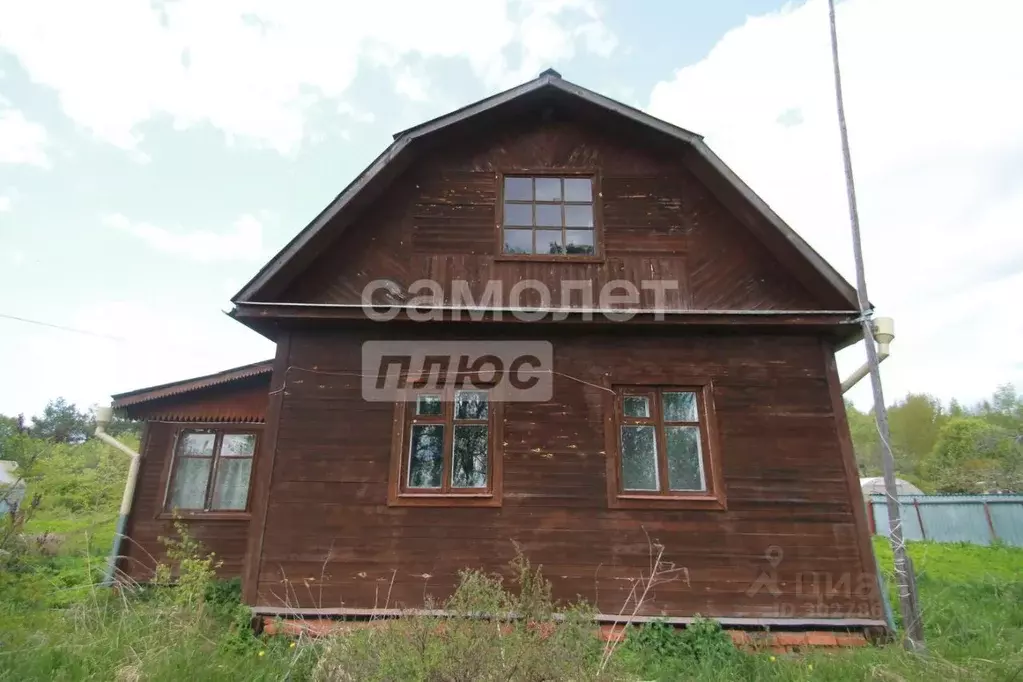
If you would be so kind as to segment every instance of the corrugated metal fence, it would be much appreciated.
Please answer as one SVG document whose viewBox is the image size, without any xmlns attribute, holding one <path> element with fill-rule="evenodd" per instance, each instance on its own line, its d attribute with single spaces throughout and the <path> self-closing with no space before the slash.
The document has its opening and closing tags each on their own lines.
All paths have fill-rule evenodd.
<svg viewBox="0 0 1023 682">
<path fill-rule="evenodd" d="M 921 496 L 900 496 L 899 500 L 904 536 L 907 540 L 929 540 L 941 542 L 965 542 L 984 545 L 997 541 L 1023 547 L 1023 495 L 925 495 Z M 868 520 L 874 533 L 887 536 L 889 532 L 889 517 L 884 495 L 871 495 L 867 500 Z"/>
</svg>

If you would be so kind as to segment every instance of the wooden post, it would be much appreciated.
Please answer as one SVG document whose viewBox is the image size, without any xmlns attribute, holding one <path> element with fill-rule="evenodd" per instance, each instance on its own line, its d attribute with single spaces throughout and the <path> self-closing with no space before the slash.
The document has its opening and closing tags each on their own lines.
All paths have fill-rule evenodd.
<svg viewBox="0 0 1023 682">
<path fill-rule="evenodd" d="M 922 539 L 927 541 L 927 536 L 922 516 L 920 509 L 919 500 L 917 497 L 914 497 L 914 505 L 921 533 Z"/>
<path fill-rule="evenodd" d="M 897 494 L 894 458 L 891 449 L 890 430 L 879 370 L 879 360 L 873 336 L 872 309 L 868 296 L 851 155 L 843 98 L 834 0 L 829 0 L 830 36 L 838 122 L 841 143 L 857 283 L 857 300 L 861 315 L 861 322 L 873 394 L 875 419 L 882 448 L 882 460 L 890 528 L 889 541 L 893 551 L 895 578 L 898 588 L 900 607 L 905 635 L 903 643 L 908 650 L 922 653 L 926 651 L 923 626 L 915 592 L 915 584 L 903 537 L 901 515 Z"/>
<path fill-rule="evenodd" d="M 991 536 L 993 542 L 998 541 L 998 536 L 995 530 L 992 517 L 991 518 L 990 509 L 987 500 L 982 500 L 983 507 L 985 515 Z"/>
</svg>

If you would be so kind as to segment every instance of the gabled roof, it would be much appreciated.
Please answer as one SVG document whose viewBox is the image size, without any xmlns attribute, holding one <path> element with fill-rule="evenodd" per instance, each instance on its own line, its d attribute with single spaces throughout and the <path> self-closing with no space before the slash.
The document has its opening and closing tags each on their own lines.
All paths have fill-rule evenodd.
<svg viewBox="0 0 1023 682">
<path fill-rule="evenodd" d="M 212 374 L 130 391 L 113 395 L 112 407 L 116 409 L 203 389 L 236 381 L 263 374 L 270 375 L 272 371 L 272 359 L 226 370 Z"/>
<path fill-rule="evenodd" d="M 701 136 L 565 80 L 555 71 L 547 70 L 536 79 L 395 134 L 393 142 L 308 225 L 259 271 L 232 299 L 235 303 L 256 303 L 269 298 L 265 292 L 275 286 L 279 289 L 286 269 L 310 261 L 316 250 L 310 248 L 330 222 L 349 209 L 356 210 L 368 200 L 362 196 L 380 191 L 407 166 L 422 142 L 450 128 L 507 107 L 526 106 L 545 97 L 563 100 L 590 107 L 638 126 L 646 131 L 684 144 L 691 148 L 709 168 L 708 172 L 721 178 L 728 192 L 745 205 L 745 209 L 762 217 L 783 243 L 787 243 L 816 272 L 822 285 L 830 289 L 833 298 L 846 302 L 852 310 L 859 310 L 855 289 L 803 239 L 790 227 L 706 145 Z"/>
</svg>

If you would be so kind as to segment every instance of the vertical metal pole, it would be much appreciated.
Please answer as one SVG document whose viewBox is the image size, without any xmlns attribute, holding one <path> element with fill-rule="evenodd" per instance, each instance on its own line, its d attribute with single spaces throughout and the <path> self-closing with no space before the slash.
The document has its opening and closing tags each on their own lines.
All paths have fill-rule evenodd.
<svg viewBox="0 0 1023 682">
<path fill-rule="evenodd" d="M 889 538 L 894 557 L 895 580 L 897 584 L 904 632 L 904 646 L 911 651 L 924 651 L 923 629 L 914 592 L 914 582 L 908 572 L 912 570 L 908 563 L 896 486 L 893 455 L 891 450 L 888 417 L 880 379 L 878 358 L 873 336 L 872 315 L 866 285 L 857 204 L 842 92 L 834 0 L 829 0 L 829 9 L 832 55 L 838 118 L 841 139 L 857 281 L 857 295 L 862 321 L 862 326 L 873 393 L 876 423 L 880 439 L 890 530 Z"/>
<path fill-rule="evenodd" d="M 913 502 L 921 533 L 921 537 L 923 540 L 927 540 L 927 536 L 921 511 L 918 498 L 914 497 Z"/>
</svg>

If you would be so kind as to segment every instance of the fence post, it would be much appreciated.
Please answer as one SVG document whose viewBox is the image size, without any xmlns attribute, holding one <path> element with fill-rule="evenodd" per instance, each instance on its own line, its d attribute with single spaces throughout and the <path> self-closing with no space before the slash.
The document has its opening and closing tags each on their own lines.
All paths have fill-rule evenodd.
<svg viewBox="0 0 1023 682">
<path fill-rule="evenodd" d="M 996 542 L 998 540 L 998 536 L 996 532 L 994 527 L 993 522 L 987 500 L 983 500 L 982 502 L 985 515 L 989 529 L 991 534 L 992 542 Z"/>
<path fill-rule="evenodd" d="M 927 536 L 921 512 L 920 510 L 919 499 L 918 497 L 914 497 L 914 505 L 918 521 L 920 528 L 922 540 L 927 540 Z"/>
</svg>

